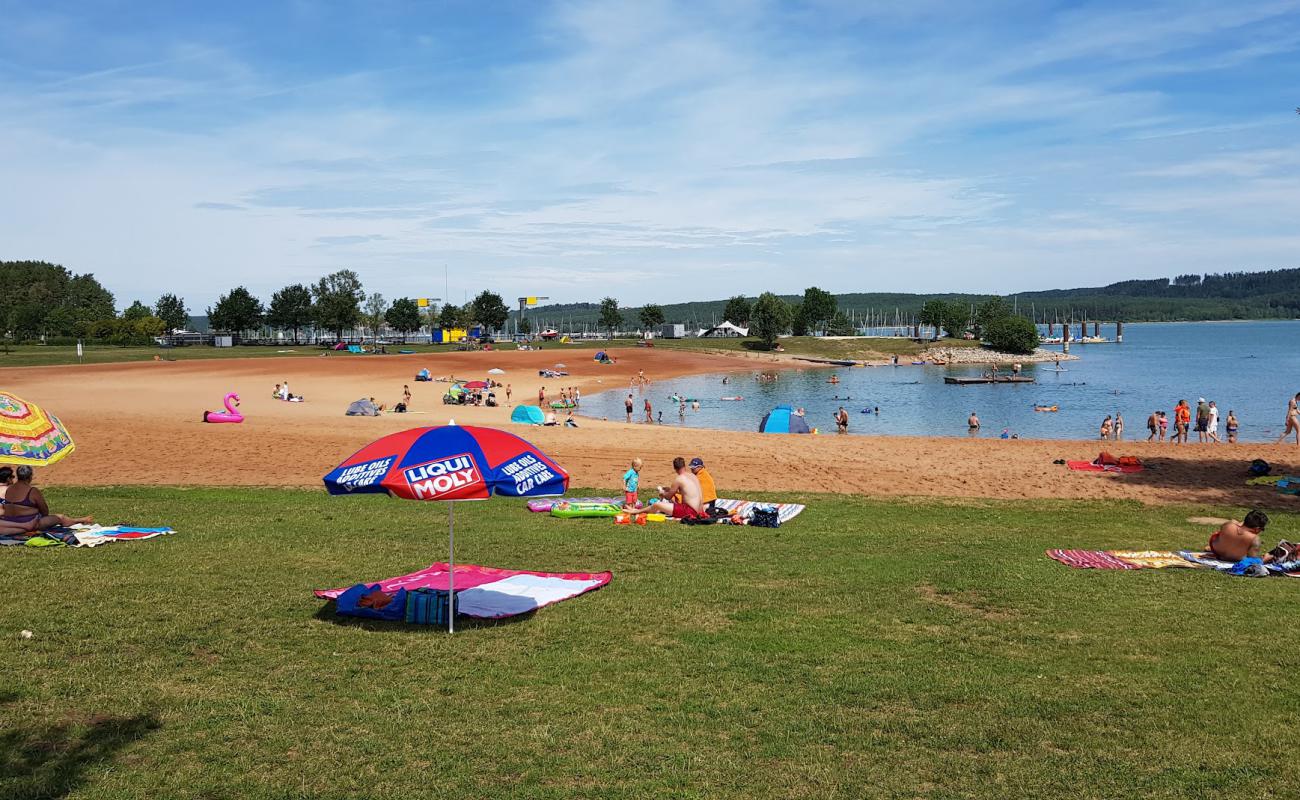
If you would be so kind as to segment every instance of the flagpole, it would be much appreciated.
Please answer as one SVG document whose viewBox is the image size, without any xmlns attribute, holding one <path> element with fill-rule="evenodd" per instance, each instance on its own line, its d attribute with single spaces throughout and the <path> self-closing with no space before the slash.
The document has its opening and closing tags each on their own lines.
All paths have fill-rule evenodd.
<svg viewBox="0 0 1300 800">
<path fill-rule="evenodd" d="M 448 632 L 454 634 L 455 599 L 454 580 L 454 501 L 448 501 L 449 513 L 449 575 Z"/>
</svg>

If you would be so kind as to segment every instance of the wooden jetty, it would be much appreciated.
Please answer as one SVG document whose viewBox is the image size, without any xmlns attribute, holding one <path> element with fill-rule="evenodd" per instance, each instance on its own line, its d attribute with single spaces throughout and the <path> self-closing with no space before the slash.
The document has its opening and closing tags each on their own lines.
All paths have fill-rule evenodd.
<svg viewBox="0 0 1300 800">
<path fill-rule="evenodd" d="M 1000 376 L 984 377 L 985 376 L 974 377 L 963 377 L 947 376 L 943 379 L 946 384 L 963 385 L 990 384 L 999 383 L 1035 383 L 1035 379 L 1027 376 Z"/>
</svg>

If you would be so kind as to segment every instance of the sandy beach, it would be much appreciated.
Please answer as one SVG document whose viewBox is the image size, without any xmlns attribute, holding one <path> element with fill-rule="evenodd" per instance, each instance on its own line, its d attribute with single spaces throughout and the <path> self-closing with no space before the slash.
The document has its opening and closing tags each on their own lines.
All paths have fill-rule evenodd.
<svg viewBox="0 0 1300 800">
<path fill-rule="evenodd" d="M 578 386 L 584 394 L 627 387 L 641 369 L 653 382 L 692 373 L 771 368 L 771 360 L 655 349 L 612 350 L 619 363 L 603 366 L 592 361 L 590 351 L 555 348 L 536 352 L 488 352 L 403 356 L 355 356 L 212 360 L 7 369 L 4 388 L 47 407 L 67 424 L 78 444 L 76 453 L 41 474 L 49 485 L 161 484 L 168 485 L 318 486 L 322 475 L 361 446 L 391 431 L 448 423 L 501 426 L 534 441 L 570 471 L 573 486 L 615 489 L 631 457 L 640 455 L 647 463 L 643 486 L 667 479 L 672 457 L 701 455 L 710 466 L 723 493 L 812 491 L 877 496 L 1122 499 L 1151 503 L 1207 503 L 1296 507 L 1296 499 L 1245 484 L 1245 464 L 1258 456 L 1291 473 L 1300 465 L 1300 451 L 1293 446 L 1252 444 L 1209 446 L 1084 441 L 967 439 L 953 437 L 779 436 L 584 419 L 578 429 L 511 426 L 509 408 L 467 408 L 442 405 L 445 383 L 415 383 L 415 372 L 425 366 L 436 376 L 483 378 L 490 367 L 507 371 L 497 378 L 512 385 L 514 404 L 533 403 L 542 384 L 552 400 L 561 387 Z M 1054 459 L 1090 459 L 1103 449 L 1141 457 L 1153 467 L 1140 474 L 1123 476 L 1071 473 Z M 365 418 L 343 416 L 348 403 L 369 395 L 390 407 L 400 399 L 403 383 L 413 391 L 412 413 Z M 227 391 L 240 393 L 244 424 L 203 424 L 204 409 L 218 410 Z M 291 404 L 271 399 L 272 386 L 284 380 L 308 402 Z M 570 378 L 540 379 L 537 370 L 564 362 Z"/>
</svg>

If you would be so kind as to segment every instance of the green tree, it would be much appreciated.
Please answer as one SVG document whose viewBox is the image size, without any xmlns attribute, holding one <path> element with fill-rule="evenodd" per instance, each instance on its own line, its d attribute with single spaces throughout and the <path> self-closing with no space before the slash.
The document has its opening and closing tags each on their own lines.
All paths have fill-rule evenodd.
<svg viewBox="0 0 1300 800">
<path fill-rule="evenodd" d="M 315 312 L 315 320 L 319 328 L 334 331 L 337 338 L 341 339 L 345 330 L 356 327 L 361 318 L 361 303 L 366 298 L 359 278 L 353 270 L 341 270 L 320 279 L 312 290 Z"/>
<path fill-rule="evenodd" d="M 723 309 L 723 320 L 728 321 L 738 326 L 745 326 L 750 320 L 753 305 L 741 294 L 730 298 Z"/>
<path fill-rule="evenodd" d="M 665 316 L 662 307 L 656 304 L 646 304 L 639 310 L 639 319 L 644 330 L 653 330 L 665 322 Z"/>
<path fill-rule="evenodd" d="M 526 335 L 530 334 L 532 330 L 531 319 L 527 317 L 523 317 L 519 319 L 518 328 L 519 333 Z"/>
<path fill-rule="evenodd" d="M 822 330 L 825 324 L 837 311 L 837 303 L 834 295 L 815 286 L 805 289 L 802 305 L 803 315 L 809 328 L 815 331 Z"/>
<path fill-rule="evenodd" d="M 606 329 L 609 334 L 609 338 L 613 338 L 615 332 L 623 323 L 623 318 L 619 308 L 618 301 L 612 297 L 606 297 L 601 300 L 599 322 L 602 328 Z"/>
<path fill-rule="evenodd" d="M 439 327 L 445 330 L 460 328 L 466 328 L 468 324 L 467 320 L 469 316 L 468 310 L 451 303 L 447 303 L 442 306 L 439 315 Z"/>
<path fill-rule="evenodd" d="M 758 297 L 752 308 L 750 320 L 750 335 L 759 339 L 767 349 L 771 349 L 779 336 L 789 328 L 791 321 L 791 307 L 773 293 L 765 292 Z"/>
<path fill-rule="evenodd" d="M 387 302 L 381 293 L 376 292 L 369 295 L 365 301 L 365 307 L 364 318 L 371 331 L 373 337 L 377 338 L 384 323 L 388 306 Z"/>
<path fill-rule="evenodd" d="M 174 294 L 169 293 L 161 296 L 156 303 L 154 309 L 155 316 L 163 321 L 165 326 L 165 333 L 170 333 L 177 330 L 186 330 L 189 325 L 189 311 L 182 298 Z"/>
<path fill-rule="evenodd" d="M 923 305 L 919 317 L 922 324 L 936 328 L 936 338 L 941 330 L 945 331 L 948 337 L 956 337 L 962 334 L 969 320 L 969 311 L 963 303 L 946 301 L 939 299 L 933 299 L 928 301 Z"/>
<path fill-rule="evenodd" d="M 292 330 L 294 343 L 298 343 L 300 330 L 308 326 L 312 323 L 314 313 L 311 288 L 302 284 L 293 284 L 274 293 L 266 316 L 267 323 L 278 330 Z"/>
<path fill-rule="evenodd" d="M 405 336 L 412 332 L 417 331 L 421 326 L 421 318 L 419 308 L 416 301 L 410 298 L 400 298 L 395 300 L 385 314 L 385 319 L 389 327 Z"/>
<path fill-rule="evenodd" d="M 244 287 L 239 286 L 219 298 L 214 306 L 207 309 L 210 326 L 214 329 L 237 334 L 260 327 L 264 313 L 261 302 Z"/>
<path fill-rule="evenodd" d="M 826 334 L 833 336 L 853 336 L 856 332 L 853 323 L 848 316 L 841 311 L 837 311 L 827 323 Z"/>
<path fill-rule="evenodd" d="M 974 321 L 976 335 L 982 335 L 985 328 L 995 321 L 1011 315 L 1012 311 L 1001 297 L 992 297 L 979 305 L 976 309 Z"/>
<path fill-rule="evenodd" d="M 807 336 L 810 329 L 810 324 L 802 302 L 797 302 L 789 307 L 789 314 L 791 331 L 794 336 Z"/>
<path fill-rule="evenodd" d="M 994 320 L 985 327 L 983 339 L 989 346 L 998 351 L 1021 355 L 1031 354 L 1041 343 L 1037 327 L 1028 319 L 1022 316 L 1012 314 Z"/>
<path fill-rule="evenodd" d="M 484 326 L 486 332 L 496 331 L 503 327 L 510 312 L 499 294 L 485 290 L 476 297 L 469 306 L 474 321 Z"/>
<path fill-rule="evenodd" d="M 123 318 L 131 323 L 153 316 L 151 309 L 138 300 L 137 300 L 123 312 Z"/>
<path fill-rule="evenodd" d="M 163 335 L 168 331 L 167 323 L 158 317 L 150 315 L 131 322 L 131 330 L 136 343 L 143 344 L 152 344 L 154 339 Z"/>
</svg>

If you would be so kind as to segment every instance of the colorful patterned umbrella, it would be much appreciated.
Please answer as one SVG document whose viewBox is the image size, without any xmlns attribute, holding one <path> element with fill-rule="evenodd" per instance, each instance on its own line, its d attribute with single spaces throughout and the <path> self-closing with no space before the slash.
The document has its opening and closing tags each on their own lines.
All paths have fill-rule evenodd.
<svg viewBox="0 0 1300 800">
<path fill-rule="evenodd" d="M 72 438 L 60 421 L 37 406 L 8 393 L 0 392 L 0 463 L 27 464 L 35 466 L 46 466 L 54 463 L 75 450 Z"/>
<path fill-rule="evenodd" d="M 561 495 L 567 490 L 569 476 L 565 470 L 522 438 L 498 429 L 454 425 L 419 428 L 389 435 L 359 450 L 323 478 L 329 494 L 384 493 L 403 499 L 449 501 L 485 499 L 495 494 L 519 497 Z M 449 563 L 454 566 L 454 502 L 449 507 Z M 450 600 L 448 630 L 454 631 L 454 585 L 449 586 Z M 454 568 L 448 576 L 454 582 Z"/>
<path fill-rule="evenodd" d="M 484 381 L 469 381 L 464 384 L 464 388 L 472 390 L 477 389 L 483 389 L 488 388 L 488 383 Z"/>
</svg>

